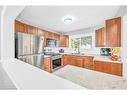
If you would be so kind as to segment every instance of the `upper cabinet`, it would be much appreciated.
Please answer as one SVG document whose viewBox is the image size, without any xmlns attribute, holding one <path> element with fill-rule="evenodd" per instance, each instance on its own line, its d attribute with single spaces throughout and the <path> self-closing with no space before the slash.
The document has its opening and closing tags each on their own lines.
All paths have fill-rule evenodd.
<svg viewBox="0 0 127 95">
<path fill-rule="evenodd" d="M 96 42 L 96 47 L 104 47 L 106 44 L 106 38 L 105 40 L 106 32 L 104 27 L 102 28 L 101 28 L 97 30 L 96 31 L 96 38 L 95 36 Z"/>
<path fill-rule="evenodd" d="M 121 45 L 121 17 L 116 18 L 107 20 L 106 21 L 106 46 L 111 47 L 120 47 Z"/>
<path fill-rule="evenodd" d="M 44 30 L 41 29 L 27 24 L 19 22 L 20 21 L 15 21 L 15 32 L 20 32 L 24 33 L 31 34 L 39 36 L 43 35 L 44 37 L 44 47 L 48 46 L 47 45 L 46 43 L 48 38 L 50 39 L 54 39 L 59 41 L 59 46 L 62 47 L 68 47 L 69 37 L 66 35 L 62 35 L 55 33 Z"/>
<path fill-rule="evenodd" d="M 18 21 L 15 21 L 15 32 L 24 32 L 25 31 L 25 27 L 24 24 Z"/>
<path fill-rule="evenodd" d="M 68 47 L 69 45 L 69 39 L 68 35 L 60 35 L 60 39 L 59 46 L 62 47 Z"/>
<path fill-rule="evenodd" d="M 120 47 L 121 45 L 121 17 L 116 17 L 118 18 L 114 18 L 112 19 L 106 20 L 105 25 L 106 25 L 104 29 L 104 27 L 97 30 L 96 31 L 96 47 Z"/>
</svg>

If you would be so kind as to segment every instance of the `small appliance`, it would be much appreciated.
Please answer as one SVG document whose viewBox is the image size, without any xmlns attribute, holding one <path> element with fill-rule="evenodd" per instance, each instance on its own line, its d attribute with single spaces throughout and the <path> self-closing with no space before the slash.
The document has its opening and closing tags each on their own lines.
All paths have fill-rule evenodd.
<svg viewBox="0 0 127 95">
<path fill-rule="evenodd" d="M 112 48 L 101 48 L 100 51 L 101 56 L 111 56 L 111 54 Z"/>
</svg>

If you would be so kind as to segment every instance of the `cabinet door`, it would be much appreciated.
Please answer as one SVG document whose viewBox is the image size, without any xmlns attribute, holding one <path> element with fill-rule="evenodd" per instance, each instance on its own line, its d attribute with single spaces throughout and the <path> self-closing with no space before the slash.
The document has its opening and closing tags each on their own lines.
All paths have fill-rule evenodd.
<svg viewBox="0 0 127 95">
<path fill-rule="evenodd" d="M 101 28 L 95 31 L 97 32 L 95 33 L 96 35 L 96 39 L 95 37 L 96 41 L 96 47 L 104 47 L 106 43 L 106 32 L 104 27 L 102 28 Z"/>
<path fill-rule="evenodd" d="M 26 30 L 28 34 L 33 34 L 33 30 L 32 26 L 28 25 L 27 26 L 27 30 Z"/>
<path fill-rule="evenodd" d="M 83 69 L 83 65 L 84 59 L 81 57 L 76 57 L 76 64 L 75 65 L 79 67 L 82 67 Z"/>
<path fill-rule="evenodd" d="M 24 34 L 25 30 L 24 24 L 18 21 L 15 21 L 15 32 L 23 32 Z"/>
<path fill-rule="evenodd" d="M 122 76 L 122 64 L 118 63 L 111 63 L 111 74 L 115 75 Z"/>
<path fill-rule="evenodd" d="M 69 37 L 66 35 L 60 35 L 60 41 L 59 46 L 62 47 L 68 47 L 69 43 Z"/>
<path fill-rule="evenodd" d="M 70 65 L 76 66 L 76 57 L 72 55 L 69 55 L 67 59 L 68 61 L 66 62 Z"/>
<path fill-rule="evenodd" d="M 20 30 L 20 23 L 17 21 L 15 21 L 15 32 L 19 32 Z"/>
<path fill-rule="evenodd" d="M 60 35 L 55 33 L 54 34 L 54 39 L 59 40 L 60 40 Z"/>
<path fill-rule="evenodd" d="M 51 60 L 50 62 L 50 57 L 46 57 L 48 58 L 44 58 L 44 63 L 41 64 L 44 64 L 43 67 L 45 71 L 50 72 L 51 72 L 51 62 L 50 64 Z"/>
<path fill-rule="evenodd" d="M 101 62 L 103 65 L 103 72 L 110 74 L 111 72 L 111 63 L 109 62 Z"/>
<path fill-rule="evenodd" d="M 68 65 L 67 62 L 67 55 L 62 55 L 62 67 L 63 67 L 67 65 Z"/>
<path fill-rule="evenodd" d="M 42 30 L 38 28 L 37 31 L 37 35 L 39 36 L 43 36 L 43 31 Z"/>
<path fill-rule="evenodd" d="M 103 72 L 104 70 L 104 66 L 103 62 L 99 61 L 94 61 L 94 70 L 97 71 Z"/>
<path fill-rule="evenodd" d="M 121 45 L 121 17 L 117 17 L 119 18 L 109 19 L 111 20 L 106 20 L 106 45 L 110 47 L 120 47 Z"/>
<path fill-rule="evenodd" d="M 84 60 L 84 68 L 91 69 L 95 68 L 94 67 L 93 57 L 85 57 Z"/>
</svg>

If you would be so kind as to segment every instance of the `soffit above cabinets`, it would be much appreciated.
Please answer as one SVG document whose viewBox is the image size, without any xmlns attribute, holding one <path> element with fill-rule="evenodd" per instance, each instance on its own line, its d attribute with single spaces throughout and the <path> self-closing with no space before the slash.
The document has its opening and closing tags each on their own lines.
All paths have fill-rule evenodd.
<svg viewBox="0 0 127 95">
<path fill-rule="evenodd" d="M 37 26 L 41 28 L 49 30 L 63 33 L 72 31 L 89 27 L 95 26 L 103 22 L 104 22 L 104 20 L 111 18 L 115 16 L 119 8 L 119 6 L 27 6 L 21 13 L 17 18 L 19 20 L 27 23 L 30 24 Z"/>
</svg>

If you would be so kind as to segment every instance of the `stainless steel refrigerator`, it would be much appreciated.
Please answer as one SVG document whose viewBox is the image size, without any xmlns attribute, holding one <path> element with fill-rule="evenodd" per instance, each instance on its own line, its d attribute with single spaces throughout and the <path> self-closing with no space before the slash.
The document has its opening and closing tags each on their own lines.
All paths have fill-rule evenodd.
<svg viewBox="0 0 127 95">
<path fill-rule="evenodd" d="M 23 61 L 32 65 L 40 68 L 43 69 L 42 67 L 43 67 L 44 52 L 43 41 L 44 43 L 43 35 L 38 36 L 38 35 L 29 34 L 17 32 L 15 34 L 15 57 L 18 58 L 18 59 Z"/>
</svg>

